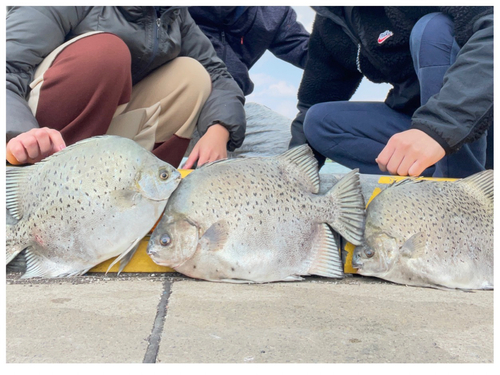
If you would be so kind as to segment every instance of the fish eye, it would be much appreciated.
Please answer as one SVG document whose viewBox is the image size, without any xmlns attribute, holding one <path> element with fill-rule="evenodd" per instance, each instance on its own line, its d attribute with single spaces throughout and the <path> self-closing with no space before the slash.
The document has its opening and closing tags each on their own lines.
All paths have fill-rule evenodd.
<svg viewBox="0 0 500 375">
<path fill-rule="evenodd" d="M 370 248 L 365 248 L 364 251 L 365 255 L 369 258 L 373 257 L 374 255 L 374 251 Z"/>
<path fill-rule="evenodd" d="M 170 245 L 171 241 L 171 239 L 169 235 L 167 234 L 163 234 L 160 238 L 159 243 L 160 241 L 160 245 L 165 246 L 166 246 Z"/>
<path fill-rule="evenodd" d="M 166 170 L 162 169 L 159 174 L 160 179 L 165 180 L 167 180 L 169 176 L 169 174 Z"/>
</svg>

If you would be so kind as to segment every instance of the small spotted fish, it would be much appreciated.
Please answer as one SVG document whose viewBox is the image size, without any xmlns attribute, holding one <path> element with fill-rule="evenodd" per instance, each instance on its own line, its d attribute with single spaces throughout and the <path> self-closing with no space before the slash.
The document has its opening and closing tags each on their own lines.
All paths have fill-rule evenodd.
<svg viewBox="0 0 500 375">
<path fill-rule="evenodd" d="M 135 251 L 139 242 L 160 217 L 168 199 L 181 180 L 179 172 L 131 140 L 116 136 L 101 136 L 87 139 L 76 143 L 31 166 L 12 168 L 7 169 L 7 209 L 17 222 L 11 225 L 7 224 L 7 264 L 25 249 L 26 271 L 22 277 L 63 277 L 83 274 L 96 265 L 112 257 L 119 256 L 113 264 L 120 261 L 121 271 Z"/>
<path fill-rule="evenodd" d="M 319 178 L 317 162 L 308 146 L 303 145 L 276 156 L 233 159 L 207 164 L 189 174 L 181 183 L 168 202 L 163 216 L 153 233 L 146 251 L 157 264 L 168 266 L 190 277 L 213 281 L 240 283 L 255 283 L 303 280 L 301 276 L 318 275 L 334 278 L 343 278 L 343 266 L 332 228 L 354 244 L 360 244 L 364 227 L 364 203 L 357 170 L 350 172 L 325 195 L 319 195 Z"/>
<path fill-rule="evenodd" d="M 387 188 L 374 198 L 367 208 L 366 225 L 363 244 L 355 249 L 352 263 L 360 275 L 373 276 L 397 283 L 415 286 L 469 290 L 476 289 L 493 289 L 494 280 L 493 275 L 493 170 L 486 170 L 464 179 L 453 181 L 431 181 L 406 179 Z"/>
</svg>

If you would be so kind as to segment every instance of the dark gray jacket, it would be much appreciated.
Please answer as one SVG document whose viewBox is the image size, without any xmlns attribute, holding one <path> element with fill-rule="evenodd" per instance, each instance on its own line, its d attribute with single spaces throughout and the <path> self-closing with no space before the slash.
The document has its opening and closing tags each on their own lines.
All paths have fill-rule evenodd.
<svg viewBox="0 0 500 375">
<path fill-rule="evenodd" d="M 246 123 L 243 105 L 245 99 L 241 90 L 228 72 L 226 66 L 217 55 L 210 42 L 193 21 L 186 7 L 160 7 L 158 15 L 155 7 L 63 7 L 13 7 L 9 9 L 6 22 L 7 76 L 7 140 L 38 125 L 27 104 L 26 99 L 29 93 L 29 85 L 33 78 L 36 68 L 49 53 L 63 43 L 79 35 L 92 31 L 104 31 L 113 33 L 122 39 L 130 49 L 132 60 L 132 74 L 133 84 L 138 82 L 154 69 L 179 56 L 187 56 L 198 60 L 207 70 L 211 76 L 213 87 L 212 92 L 202 110 L 198 123 L 198 131 L 203 135 L 212 124 L 220 123 L 228 129 L 231 134 L 227 149 L 231 151 L 240 146 L 244 138 Z"/>
</svg>

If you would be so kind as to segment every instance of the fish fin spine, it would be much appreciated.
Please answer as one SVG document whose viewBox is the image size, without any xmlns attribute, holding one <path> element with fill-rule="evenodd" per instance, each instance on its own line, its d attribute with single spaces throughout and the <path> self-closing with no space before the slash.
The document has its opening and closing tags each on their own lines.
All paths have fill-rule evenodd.
<svg viewBox="0 0 500 375">
<path fill-rule="evenodd" d="M 6 173 L 6 206 L 10 213 L 16 220 L 20 220 L 23 216 L 23 210 L 22 205 L 20 199 L 20 195 L 22 191 L 23 187 L 27 185 L 26 180 L 31 174 L 34 166 L 29 166 L 27 167 L 13 167 L 7 168 Z"/>
<path fill-rule="evenodd" d="M 468 187 L 483 194 L 485 197 L 493 202 L 494 190 L 494 185 L 493 170 L 484 170 L 486 171 L 479 172 L 473 175 L 455 182 L 454 183 L 460 184 Z"/>
<path fill-rule="evenodd" d="M 343 266 L 337 242 L 329 226 L 323 223 L 320 227 L 314 239 L 313 249 L 312 253 L 314 257 L 311 262 L 307 273 L 332 278 L 343 278 L 344 275 L 343 270 Z"/>
<path fill-rule="evenodd" d="M 312 152 L 311 148 L 306 144 L 290 149 L 277 157 L 279 160 L 294 164 L 294 167 L 298 168 L 301 175 L 306 176 L 310 183 L 311 183 L 312 193 L 316 194 L 319 192 L 320 184 L 320 180 L 318 170 L 318 163 Z"/>
</svg>

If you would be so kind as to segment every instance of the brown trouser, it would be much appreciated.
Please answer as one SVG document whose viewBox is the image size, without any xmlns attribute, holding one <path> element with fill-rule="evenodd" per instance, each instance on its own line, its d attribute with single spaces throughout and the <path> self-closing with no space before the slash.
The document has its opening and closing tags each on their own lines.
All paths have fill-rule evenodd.
<svg viewBox="0 0 500 375">
<path fill-rule="evenodd" d="M 118 135 L 132 139 L 162 159 L 177 167 L 181 161 L 197 122 L 201 110 L 211 91 L 211 82 L 209 74 L 198 61 L 187 57 L 179 57 L 159 67 L 138 83 L 132 87 L 130 52 L 125 43 L 115 35 L 109 33 L 93 32 L 71 40 L 52 52 L 39 66 L 32 84 L 28 103 L 40 126 L 58 129 L 68 145 L 89 137 L 106 134 Z"/>
</svg>

